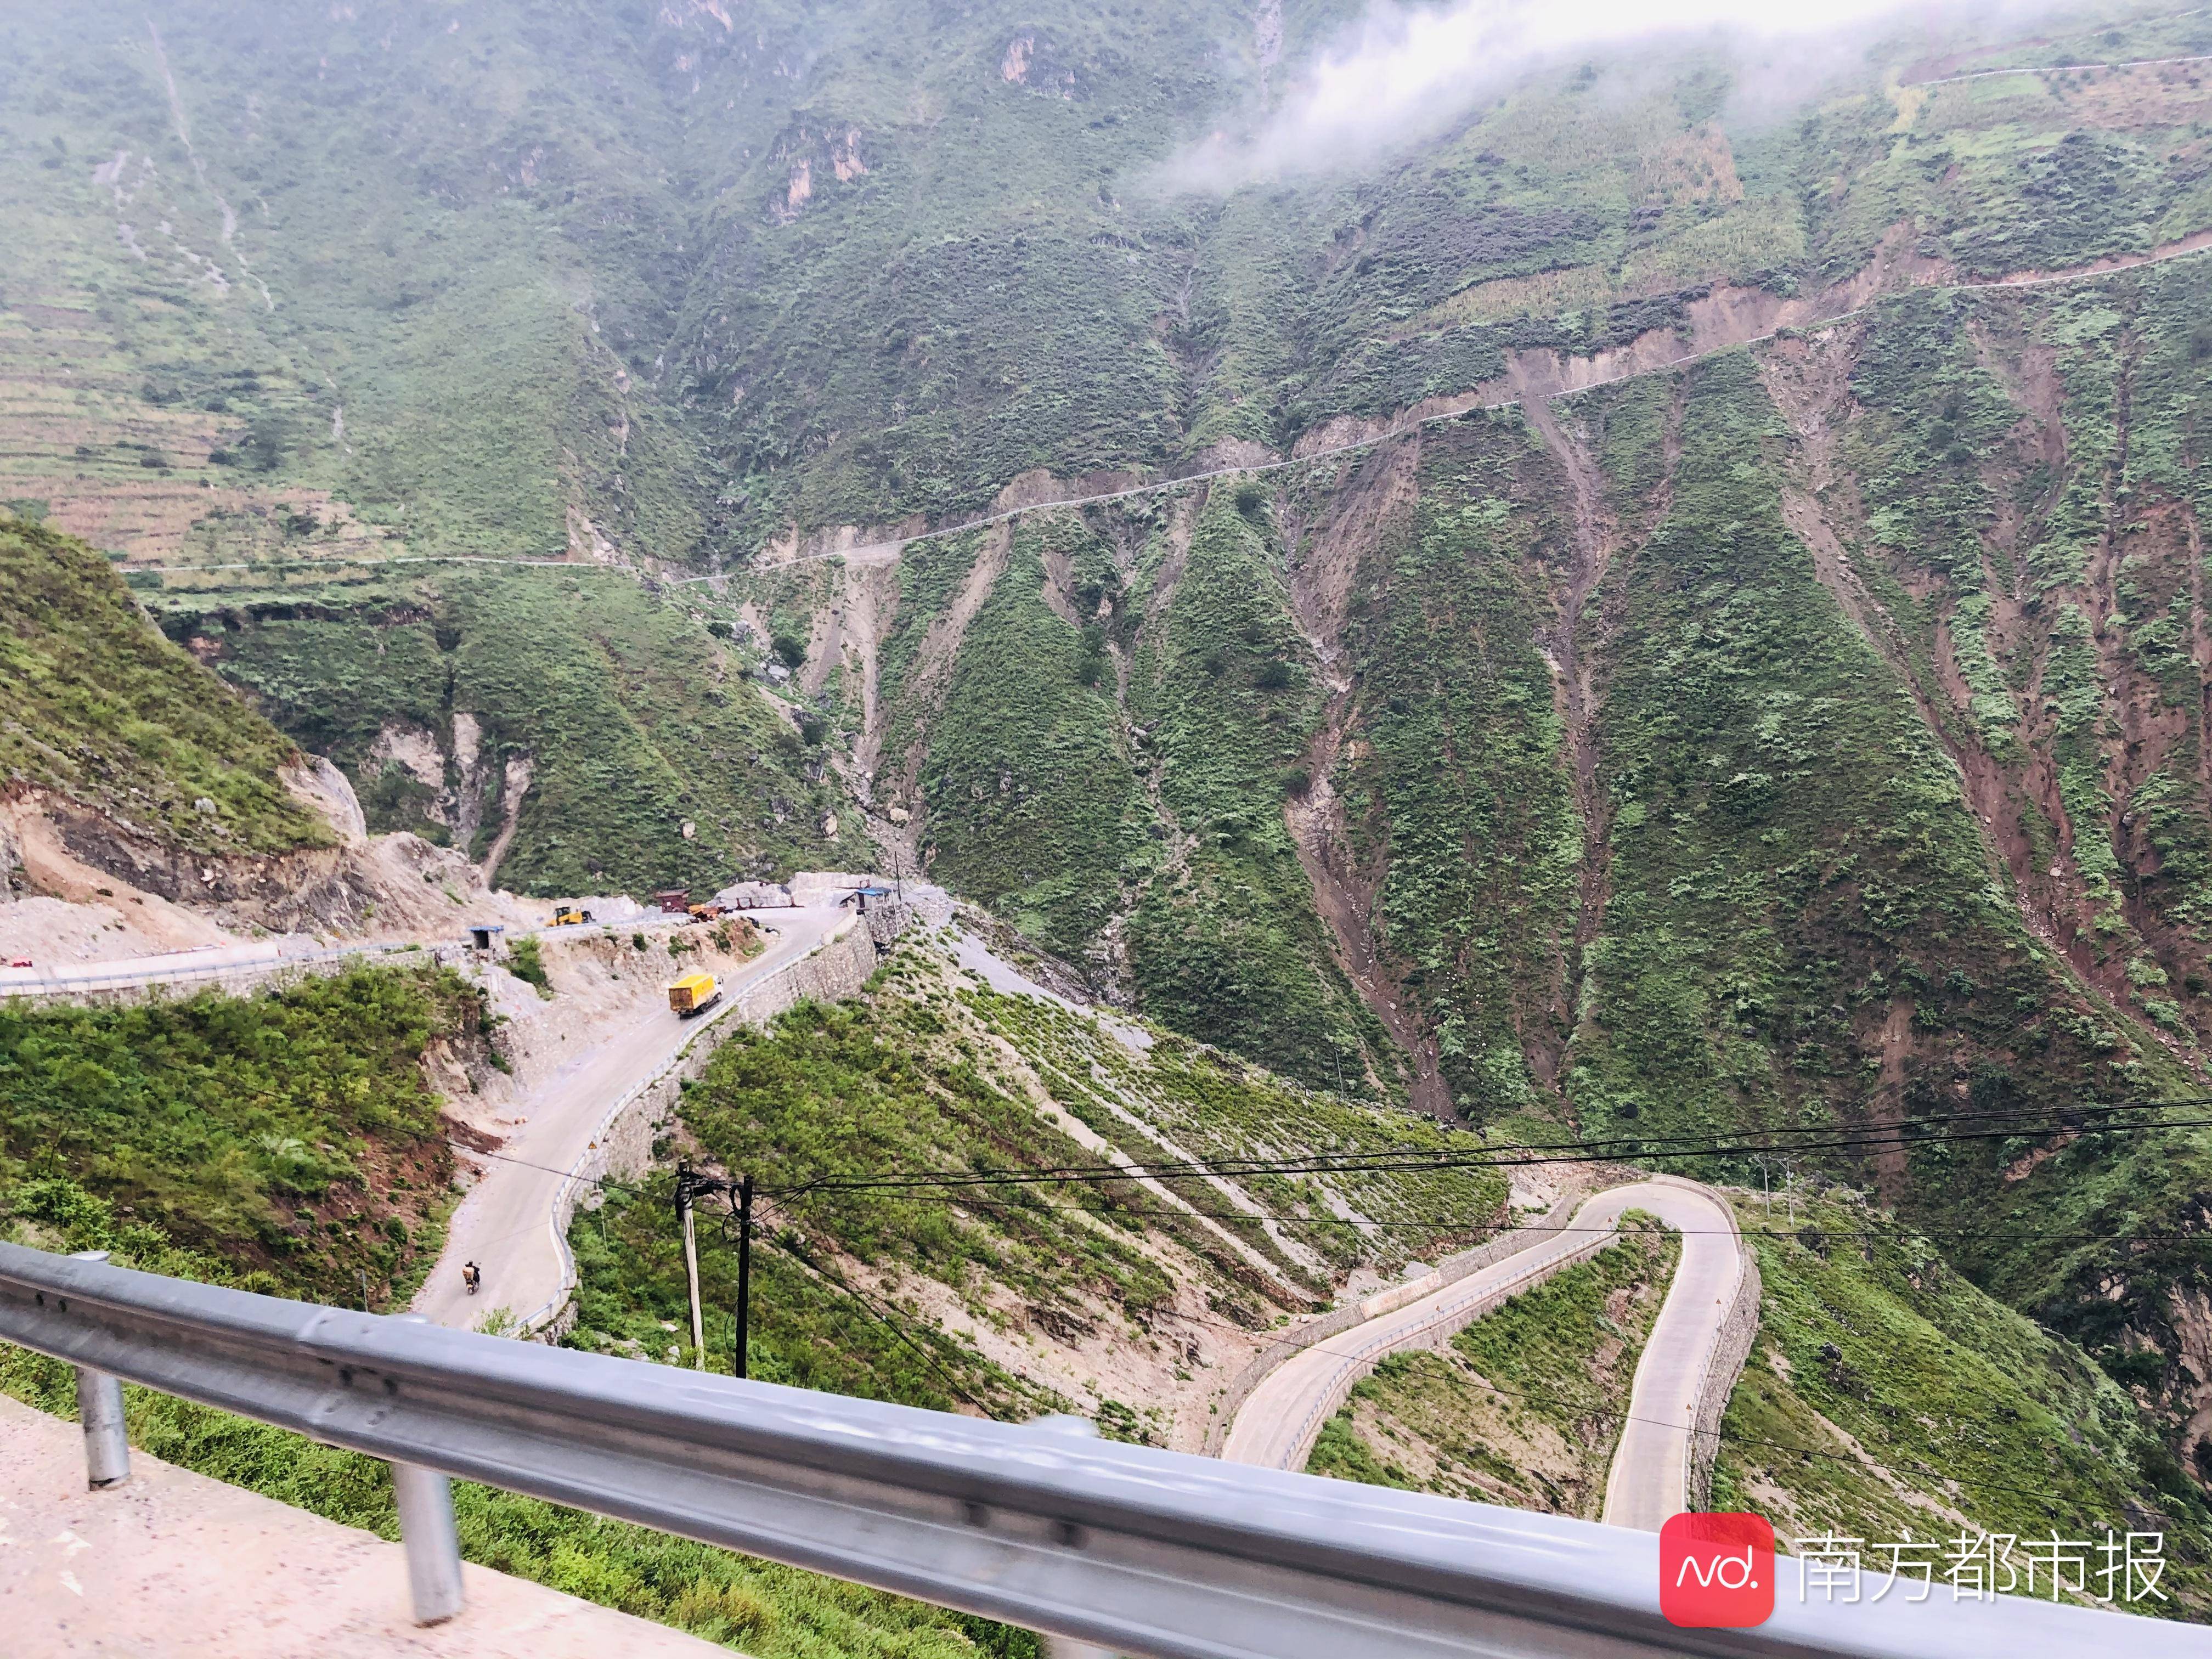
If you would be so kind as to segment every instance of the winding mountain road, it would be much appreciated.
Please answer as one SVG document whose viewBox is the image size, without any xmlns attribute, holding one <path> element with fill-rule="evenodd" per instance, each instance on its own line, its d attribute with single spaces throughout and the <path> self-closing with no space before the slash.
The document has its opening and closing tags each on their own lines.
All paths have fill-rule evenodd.
<svg viewBox="0 0 2212 1659">
<path fill-rule="evenodd" d="M 1266 1376 L 1239 1410 L 1221 1452 L 1227 1461 L 1303 1469 L 1323 1424 L 1381 1359 L 1411 1346 L 1431 1346 L 1501 1302 L 1606 1247 L 1624 1212 L 1642 1208 L 1682 1232 L 1682 1255 L 1637 1369 L 1626 1424 L 1610 1468 L 1603 1521 L 1652 1532 L 1686 1505 L 1691 1435 L 1705 1377 L 1741 1274 L 1741 1246 L 1734 1217 L 1725 1204 L 1699 1188 L 1660 1177 L 1609 1188 L 1584 1200 L 1565 1229 L 1531 1230 L 1528 1245 L 1444 1287 L 1398 1307 L 1381 1307 L 1365 1322 L 1294 1355 Z M 1387 1304 L 1387 1291 L 1370 1301 Z"/>
<path fill-rule="evenodd" d="M 1668 1517 L 1686 1507 L 1692 1431 L 1709 1367 L 1743 1273 L 1743 1249 L 1734 1212 L 1725 1202 L 1701 1188 L 1656 1180 L 1601 1194 L 1591 1204 L 1624 1200 L 1612 1213 L 1633 1206 L 1652 1212 L 1681 1234 L 1681 1253 L 1662 1307 L 1646 1341 L 1634 1376 L 1627 1418 L 1610 1468 L 1601 1520 L 1608 1524 L 1656 1533 Z"/>
<path fill-rule="evenodd" d="M 612 1107 L 633 1089 L 661 1073 L 700 1033 L 738 1013 L 744 994 L 850 927 L 866 925 L 854 912 L 833 902 L 761 913 L 759 919 L 778 930 L 760 955 L 724 978 L 723 1002 L 708 1014 L 687 1022 L 659 1005 L 573 1057 L 522 1106 L 526 1121 L 495 1153 L 483 1155 L 483 1174 L 453 1213 L 445 1250 L 414 1304 L 414 1310 L 442 1325 L 471 1328 L 497 1309 L 527 1324 L 552 1305 L 568 1289 L 568 1260 L 556 1226 L 556 1200 L 569 1176 L 584 1160 Z M 471 1260 L 480 1264 L 483 1281 L 477 1295 L 467 1294 L 459 1267 Z"/>
<path fill-rule="evenodd" d="M 724 1000 L 695 1021 L 680 1019 L 659 1001 L 579 1051 L 519 1103 L 524 1121 L 495 1152 L 479 1155 L 484 1172 L 455 1211 L 439 1261 L 414 1302 L 414 1309 L 440 1324 L 471 1328 L 497 1309 L 525 1324 L 551 1311 L 568 1288 L 566 1249 L 555 1227 L 558 1196 L 617 1102 L 672 1064 L 700 1033 L 736 1013 L 746 993 L 863 920 L 837 901 L 842 890 L 833 883 L 812 895 L 814 902 L 758 913 L 754 919 L 772 932 L 761 955 L 724 976 Z M 63 996 L 200 980 L 254 982 L 266 975 L 319 963 L 382 957 L 459 944 L 453 939 L 357 941 L 331 948 L 290 937 L 119 958 L 46 970 L 0 969 L 0 995 Z M 596 935 L 673 929 L 688 919 L 645 913 L 592 925 L 511 929 L 507 938 L 586 939 Z M 483 1279 L 477 1295 L 467 1294 L 459 1267 L 471 1260 L 480 1264 Z"/>
</svg>

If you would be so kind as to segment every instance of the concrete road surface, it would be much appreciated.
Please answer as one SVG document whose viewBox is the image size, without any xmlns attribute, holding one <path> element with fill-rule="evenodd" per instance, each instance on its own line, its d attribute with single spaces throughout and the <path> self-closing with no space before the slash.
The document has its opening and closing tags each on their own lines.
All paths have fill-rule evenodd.
<svg viewBox="0 0 2212 1659">
<path fill-rule="evenodd" d="M 1377 1316 L 1293 1356 L 1266 1377 L 1238 1412 L 1221 1455 L 1229 1461 L 1303 1469 L 1322 1426 L 1358 1381 L 1389 1354 L 1415 1345 L 1432 1332 L 1464 1323 L 1470 1305 L 1495 1294 L 1531 1288 L 1609 1233 L 1628 1209 L 1645 1209 L 1684 1231 L 1682 1257 L 1635 1376 L 1628 1424 L 1610 1468 L 1604 1521 L 1653 1531 L 1686 1504 L 1689 1428 L 1699 1382 L 1741 1273 L 1734 1218 L 1720 1202 L 1692 1188 L 1652 1180 L 1612 1188 L 1585 1200 L 1565 1230 L 1537 1236 L 1528 1247 L 1435 1292 Z"/>
<path fill-rule="evenodd" d="M 428 1630 L 412 1625 L 402 1547 L 237 1487 L 166 1464 L 134 1448 L 131 1480 L 104 1492 L 86 1492 L 82 1433 L 76 1425 L 0 1397 L 0 1648 L 9 1659 L 728 1659 L 728 1649 L 477 1565 L 464 1565 L 465 1610 L 453 1620 Z"/>
<path fill-rule="evenodd" d="M 1509 1287 L 1537 1283 L 1590 1242 L 1589 1233 L 1565 1231 L 1535 1234 L 1529 1246 L 1431 1294 L 1376 1317 L 1292 1356 L 1267 1376 L 1239 1410 L 1220 1454 L 1227 1461 L 1302 1470 L 1321 1428 L 1352 1386 L 1382 1358 L 1443 1326 L 1465 1322 L 1468 1306 Z M 1570 1229 L 1593 1224 L 1610 1228 L 1612 1215 L 1593 1224 L 1583 1219 L 1595 1199 L 1576 1218 Z"/>
<path fill-rule="evenodd" d="M 301 963 L 349 957 L 368 960 L 406 951 L 415 945 L 431 948 L 464 944 L 467 923 L 463 921 L 451 936 L 424 936 L 410 941 L 386 939 L 327 944 L 313 936 L 296 933 L 76 963 L 41 962 L 29 969 L 14 969 L 0 959 L 0 995 L 113 988 L 117 987 L 243 976 Z M 663 929 L 680 926 L 688 919 L 642 912 L 580 928 L 507 927 L 504 934 L 510 944 L 524 939 Z"/>
<path fill-rule="evenodd" d="M 1611 1466 L 1601 1520 L 1609 1524 L 1657 1533 L 1668 1517 L 1686 1508 L 1692 1424 L 1700 1385 L 1727 1313 L 1735 1298 L 1743 1267 L 1734 1212 L 1720 1200 L 1692 1188 L 1653 1181 L 1601 1194 L 1602 1201 L 1621 1200 L 1613 1212 L 1635 1206 L 1652 1212 L 1682 1233 L 1681 1254 L 1668 1292 L 1644 1350 L 1634 1376 L 1629 1414 Z"/>
<path fill-rule="evenodd" d="M 527 1119 L 495 1154 L 483 1158 L 484 1174 L 454 1212 L 447 1248 L 412 1305 L 436 1323 L 472 1328 L 496 1309 L 522 1319 L 544 1306 L 562 1287 L 566 1265 L 550 1224 L 556 1197 L 568 1173 L 582 1159 L 608 1109 L 635 1084 L 656 1073 L 702 1027 L 732 1016 L 741 992 L 814 950 L 843 923 L 866 924 L 834 903 L 763 913 L 757 920 L 781 930 L 760 956 L 725 978 L 724 1003 L 698 1021 L 681 1020 L 663 1005 L 574 1057 L 523 1105 Z M 483 1270 L 483 1285 L 475 1297 L 465 1293 L 460 1265 L 473 1259 Z"/>
</svg>

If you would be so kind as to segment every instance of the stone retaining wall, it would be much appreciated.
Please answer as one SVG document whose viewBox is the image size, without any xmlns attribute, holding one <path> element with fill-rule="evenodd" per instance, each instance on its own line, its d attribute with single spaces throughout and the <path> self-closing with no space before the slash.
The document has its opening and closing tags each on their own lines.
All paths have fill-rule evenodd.
<svg viewBox="0 0 2212 1659">
<path fill-rule="evenodd" d="M 1737 1292 L 1724 1319 L 1701 1382 L 1691 1431 L 1686 1498 L 1688 1509 L 1699 1511 L 1709 1507 L 1711 1498 L 1711 1479 L 1720 1443 L 1720 1425 L 1734 1389 L 1747 1363 L 1758 1330 L 1762 1304 L 1762 1285 L 1754 1253 L 1749 1243 L 1739 1235 L 1738 1244 L 1742 1267 Z"/>
<path fill-rule="evenodd" d="M 1351 1357 L 1358 1362 L 1335 1379 L 1327 1395 L 1310 1407 L 1301 1430 L 1299 1448 L 1290 1467 L 1302 1469 L 1325 1423 L 1346 1403 L 1355 1387 L 1385 1358 L 1415 1350 L 1437 1351 L 1468 1326 L 1516 1297 L 1540 1285 L 1565 1269 L 1584 1262 L 1617 1241 L 1616 1232 L 1598 1233 L 1553 1258 L 1532 1266 L 1474 1300 L 1433 1317 L 1427 1324 L 1393 1340 L 1374 1339 L 1372 1349 Z M 1525 1248 L 1529 1240 L 1522 1239 L 1514 1249 Z"/>
</svg>

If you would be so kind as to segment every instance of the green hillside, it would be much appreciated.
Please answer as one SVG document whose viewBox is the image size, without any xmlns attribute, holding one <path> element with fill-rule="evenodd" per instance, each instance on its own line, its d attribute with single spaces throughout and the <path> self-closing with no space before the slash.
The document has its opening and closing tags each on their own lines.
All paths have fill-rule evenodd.
<svg viewBox="0 0 2212 1659">
<path fill-rule="evenodd" d="M 1784 1530 L 1805 1538 L 1838 1529 L 1871 1539 L 1954 1537 L 1962 1511 L 1979 1528 L 2021 1537 L 2103 1534 L 2118 1518 L 2172 1540 L 2163 1613 L 2202 1620 L 2212 1603 L 2212 1545 L 2200 1469 L 2187 1471 L 2148 1428 L 2125 1389 L 2075 1349 L 1990 1299 L 1949 1267 L 1936 1241 L 1899 1229 L 1878 1209 L 1845 1195 L 1795 1205 L 1795 1232 L 1784 1209 L 1738 1206 L 1757 1254 L 1765 1295 L 1759 1339 L 1723 1421 L 1713 1496 L 1716 1509 L 1752 1500 Z"/>
<path fill-rule="evenodd" d="M 1415 1253 L 1453 1249 L 1495 1226 L 1505 1206 L 1504 1178 L 1480 1167 L 1351 1172 L 1328 1183 L 1265 1173 L 1236 1183 L 1238 1208 L 1218 1225 L 1126 1179 L 962 1202 L 812 1186 L 894 1163 L 978 1171 L 1108 1164 L 1098 1146 L 1156 1161 L 1167 1139 L 1199 1158 L 1248 1157 L 1284 1132 L 1355 1152 L 1474 1148 L 1473 1137 L 1301 1088 L 1161 1031 L 1130 1036 L 1039 1000 L 1000 994 L 954 968 L 941 948 L 909 938 L 853 1002 L 800 1005 L 764 1030 L 735 1031 L 684 1095 L 691 1157 L 712 1168 L 750 1170 L 770 1190 L 753 1279 L 752 1375 L 789 1384 L 1024 1421 L 1043 1409 L 1080 1409 L 1119 1438 L 1193 1443 L 1210 1424 L 1229 1376 L 1199 1346 L 1242 1362 L 1255 1338 L 1331 1299 L 1349 1271 L 1400 1272 Z M 454 1197 L 453 1154 L 419 1065 L 430 1042 L 466 1066 L 496 1063 L 482 995 L 450 972 L 367 969 L 265 995 L 103 1009 L 0 1010 L 0 1237 L 54 1249 L 107 1249 L 125 1266 L 346 1304 L 364 1274 L 374 1307 L 399 1306 L 428 1265 Z M 465 1558 L 769 1659 L 1035 1659 L 1029 1633 L 520 1496 L 457 1482 L 456 1517 Z M 667 1224 L 673 1173 L 665 1158 L 571 1225 L 580 1279 L 571 1346 L 689 1366 L 683 1248 Z M 155 1455 L 390 1537 L 398 1533 L 386 1465 L 134 1386 L 125 1393 L 132 1442 Z M 1056 1386 L 1047 1367 L 1097 1364 L 1101 1335 L 1137 1350 L 1180 1397 L 1159 1401 Z M 698 1237 L 711 1370 L 729 1370 L 735 1256 L 705 1203 Z M 0 1344 L 0 1391 L 65 1416 L 76 1404 L 68 1366 Z"/>
<path fill-rule="evenodd" d="M 858 844 L 858 823 L 837 779 L 827 772 L 821 733 L 783 713 L 747 678 L 738 654 L 683 609 L 646 592 L 629 576 L 601 572 L 507 574 L 466 568 L 429 582 L 381 581 L 228 596 L 219 609 L 190 592 L 158 598 L 162 625 L 192 647 L 301 746 L 331 757 L 351 776 L 373 831 L 409 830 L 483 860 L 499 844 L 498 881 L 516 891 L 555 894 L 687 885 L 710 891 L 740 876 L 774 876 L 850 860 L 823 831 L 842 813 L 848 847 Z"/>
<path fill-rule="evenodd" d="M 265 853 L 327 842 L 325 824 L 287 793 L 277 775 L 298 754 L 291 744 L 149 622 L 107 560 L 82 543 L 22 517 L 0 516 L 0 774 L 9 791 L 43 790 L 161 844 L 202 853 Z"/>
<path fill-rule="evenodd" d="M 426 1086 L 420 1062 L 434 1042 L 470 1065 L 487 1064 L 489 1018 L 478 989 L 447 970 L 356 971 L 250 999 L 207 993 L 185 1002 L 96 1008 L 0 1004 L 0 1214 L 33 1224 L 108 1231 L 96 1240 L 148 1258 L 178 1251 L 202 1264 L 221 1261 L 258 1289 L 352 1304 L 372 1281 L 378 1304 L 404 1303 L 442 1243 L 453 1167 L 439 1097 Z"/>
<path fill-rule="evenodd" d="M 1553 1277 L 1470 1325 L 1440 1351 L 1407 1351 L 1385 1358 L 1322 1431 L 1308 1463 L 1310 1473 L 1596 1519 L 1602 1512 L 1607 1474 L 1621 1432 L 1634 1372 L 1680 1254 L 1680 1240 L 1632 1212 L 1620 1242 Z"/>
<path fill-rule="evenodd" d="M 1296 102 L 1299 75 L 1359 12 L 1348 3 L 943 9 L 798 3 L 289 9 L 266 0 L 97 3 L 0 22 L 0 496 L 116 554 L 150 605 L 298 742 L 347 766 L 375 821 L 461 843 L 532 890 L 684 882 L 865 859 L 857 805 L 873 801 L 887 842 L 1162 1024 L 1363 1103 L 1611 1134 L 1758 1134 L 2197 1090 L 2212 1033 L 2212 633 L 2203 583 L 2204 411 L 2212 386 L 2212 17 L 2105 3 L 2021 21 L 1913 17 L 1854 36 L 1789 80 L 1723 38 L 1578 52 L 1479 87 L 1454 120 L 1359 168 L 1200 177 Z M 2109 1135 L 2045 1115 L 2035 1133 L 1827 1164 L 1933 1233 L 1979 1285 L 2081 1340 L 2184 1441 L 2203 1411 L 2206 1145 L 2193 1130 Z M 899 537 L 1072 492 L 1102 497 L 899 547 Z"/>
</svg>

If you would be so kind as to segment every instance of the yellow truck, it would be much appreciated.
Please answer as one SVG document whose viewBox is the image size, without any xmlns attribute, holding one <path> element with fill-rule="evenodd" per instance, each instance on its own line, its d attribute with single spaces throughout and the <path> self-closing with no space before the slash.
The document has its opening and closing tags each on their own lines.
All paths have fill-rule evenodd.
<svg viewBox="0 0 2212 1659">
<path fill-rule="evenodd" d="M 718 978 L 713 974 L 693 971 L 668 984 L 667 992 L 670 1007 L 680 1018 L 690 1018 L 703 1012 L 720 1000 L 721 990 Z"/>
<path fill-rule="evenodd" d="M 546 925 L 556 927 L 590 923 L 593 919 L 592 913 L 572 905 L 562 905 Z"/>
</svg>

